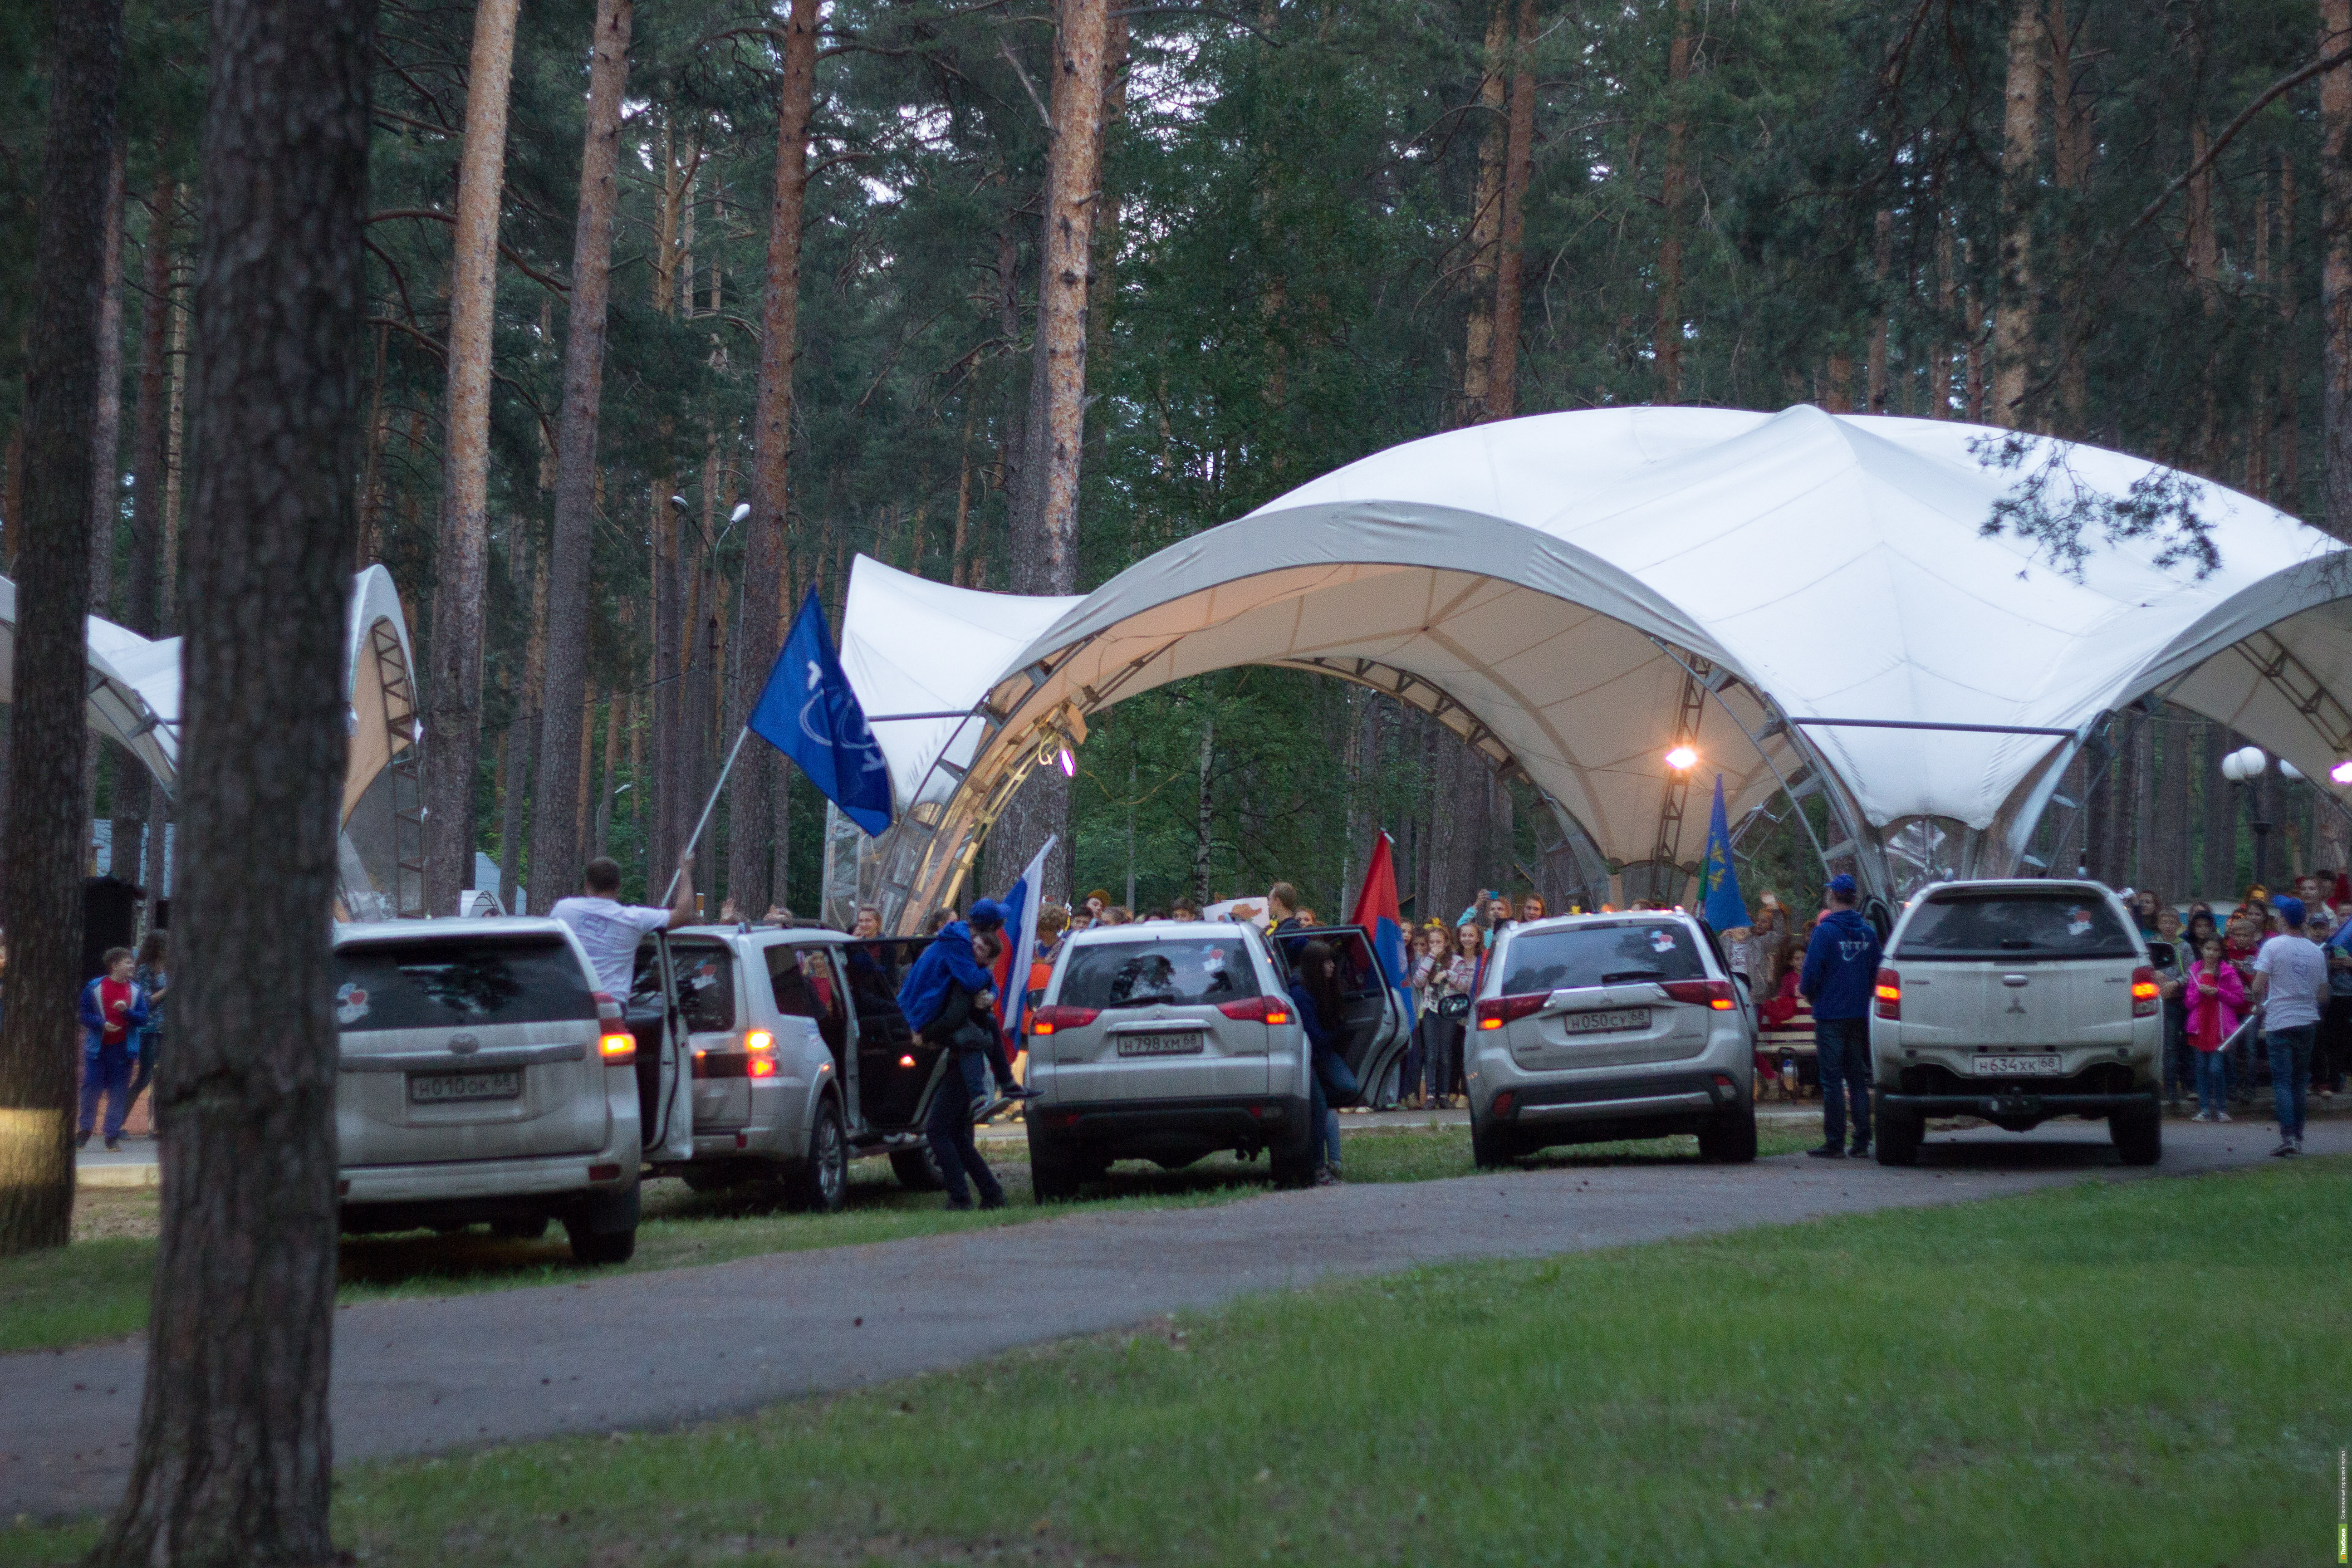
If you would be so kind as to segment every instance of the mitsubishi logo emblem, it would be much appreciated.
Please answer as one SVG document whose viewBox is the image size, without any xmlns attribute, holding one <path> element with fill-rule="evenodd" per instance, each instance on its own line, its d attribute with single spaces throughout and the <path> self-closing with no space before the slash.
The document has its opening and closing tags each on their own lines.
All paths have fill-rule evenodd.
<svg viewBox="0 0 2352 1568">
<path fill-rule="evenodd" d="M 2007 1014 L 2022 1015 L 2026 1012 L 2021 1004 L 2021 996 L 2013 995 L 2011 1004 L 2006 1010 Z"/>
</svg>

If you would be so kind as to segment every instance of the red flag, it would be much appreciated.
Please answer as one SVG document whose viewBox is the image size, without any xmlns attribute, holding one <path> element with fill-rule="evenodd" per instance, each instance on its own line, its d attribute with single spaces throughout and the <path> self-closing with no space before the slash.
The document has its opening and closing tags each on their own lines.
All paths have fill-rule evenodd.
<svg viewBox="0 0 2352 1568">
<path fill-rule="evenodd" d="M 1349 922 L 1367 929 L 1391 986 L 1406 984 L 1402 920 L 1396 889 L 1390 835 L 1381 834 Z"/>
</svg>

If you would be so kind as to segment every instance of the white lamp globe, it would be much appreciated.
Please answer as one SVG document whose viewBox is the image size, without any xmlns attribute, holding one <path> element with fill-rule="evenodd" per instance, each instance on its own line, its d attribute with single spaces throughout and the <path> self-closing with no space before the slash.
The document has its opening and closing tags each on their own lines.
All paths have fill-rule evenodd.
<svg viewBox="0 0 2352 1568">
<path fill-rule="evenodd" d="M 2232 752 L 2224 755 L 2220 764 L 2221 773 L 2227 782 L 2242 782 L 2244 776 L 2240 752 Z"/>
<path fill-rule="evenodd" d="M 2241 763 L 2242 777 L 2250 780 L 2261 776 L 2266 770 L 2269 759 L 2259 747 L 2249 745 L 2236 753 Z"/>
<path fill-rule="evenodd" d="M 2305 776 L 2302 771 L 2290 762 L 2282 759 L 2280 763 L 2280 770 L 2283 776 L 2291 781 L 2302 781 Z"/>
</svg>

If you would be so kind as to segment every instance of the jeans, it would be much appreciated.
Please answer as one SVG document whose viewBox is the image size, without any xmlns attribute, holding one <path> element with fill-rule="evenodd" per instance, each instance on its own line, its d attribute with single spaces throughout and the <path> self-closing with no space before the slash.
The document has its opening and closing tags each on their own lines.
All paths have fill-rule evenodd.
<svg viewBox="0 0 2352 1568">
<path fill-rule="evenodd" d="M 85 1055 L 85 1073 L 80 1093 L 79 1135 L 86 1139 L 95 1125 L 100 1094 L 104 1093 L 108 1106 L 103 1135 L 110 1142 L 120 1137 L 131 1101 L 130 1088 L 132 1062 L 126 1046 L 102 1047 L 95 1060 Z"/>
<path fill-rule="evenodd" d="M 1453 1040 L 1459 1032 L 1456 1021 L 1432 1014 L 1423 1021 L 1422 1029 L 1425 1077 L 1429 1094 L 1441 1099 L 1454 1091 L 1455 1081 L 1452 1072 Z"/>
<path fill-rule="evenodd" d="M 2340 1089 L 2347 1066 L 2352 1064 L 2352 995 L 2332 996 L 2318 1030 L 2314 1055 L 2312 1079 L 2314 1087 L 2335 1091 Z"/>
<path fill-rule="evenodd" d="M 2300 1140 L 2303 1136 L 2315 1026 L 2305 1026 L 2264 1033 L 2272 1073 L 2275 1111 L 2282 1137 Z"/>
<path fill-rule="evenodd" d="M 2200 1113 L 2216 1115 L 2226 1111 L 2228 1097 L 2226 1055 L 2217 1048 L 2210 1051 L 2194 1051 L 2196 1089 Z"/>
<path fill-rule="evenodd" d="M 1340 1160 L 1337 1114 L 1331 1108 L 1332 1100 L 1351 1100 L 1359 1096 L 1361 1088 L 1345 1059 L 1335 1053 L 1318 1051 L 1314 1053 L 1310 1112 L 1310 1163 L 1338 1169 Z"/>
<path fill-rule="evenodd" d="M 1832 1148 L 1843 1147 L 1846 1135 L 1847 1099 L 1851 1099 L 1853 1148 L 1866 1148 L 1871 1141 L 1870 1068 L 1867 1018 L 1828 1020 L 1816 1018 L 1814 1026 L 1820 1082 L 1822 1092 L 1825 1143 Z"/>
<path fill-rule="evenodd" d="M 979 1052 L 958 1052 L 959 1077 L 947 1079 L 935 1093 L 925 1123 L 926 1137 L 939 1166 L 950 1205 L 959 1209 L 971 1205 L 967 1184 L 977 1187 L 982 1202 L 992 1207 L 1003 1203 L 1003 1188 L 977 1150 L 973 1136 L 969 1091 L 960 1096 L 955 1090 L 970 1084 L 975 1068 L 983 1089 L 987 1080 L 988 1065 Z"/>
</svg>

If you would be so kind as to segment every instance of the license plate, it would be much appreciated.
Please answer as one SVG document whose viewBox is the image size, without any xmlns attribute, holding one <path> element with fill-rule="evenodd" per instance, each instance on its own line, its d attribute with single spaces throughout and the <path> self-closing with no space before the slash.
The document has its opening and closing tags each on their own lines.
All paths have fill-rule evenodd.
<svg viewBox="0 0 2352 1568">
<path fill-rule="evenodd" d="M 1205 1034 L 1198 1029 L 1177 1032 L 1125 1033 L 1118 1037 L 1118 1054 L 1121 1057 L 1159 1057 L 1203 1053 Z"/>
<path fill-rule="evenodd" d="M 1974 1074 L 1979 1077 L 2063 1077 L 2063 1063 L 2060 1055 L 2034 1055 L 1983 1056 L 1974 1059 Z"/>
<path fill-rule="evenodd" d="M 1562 1014 L 1562 1023 L 1565 1033 L 1580 1034 L 1622 1031 L 1647 1028 L 1651 1021 L 1651 1010 L 1646 1007 Z"/>
<path fill-rule="evenodd" d="M 432 1104 L 517 1099 L 521 1093 L 521 1069 L 446 1074 L 413 1074 L 408 1077 L 409 1101 L 414 1104 Z"/>
</svg>

